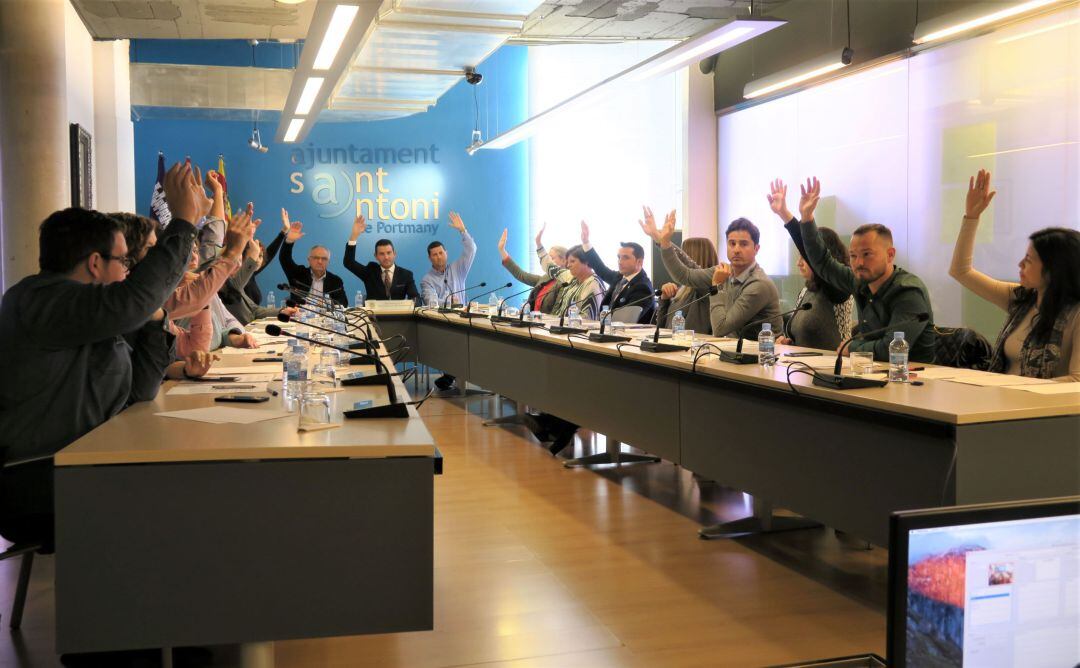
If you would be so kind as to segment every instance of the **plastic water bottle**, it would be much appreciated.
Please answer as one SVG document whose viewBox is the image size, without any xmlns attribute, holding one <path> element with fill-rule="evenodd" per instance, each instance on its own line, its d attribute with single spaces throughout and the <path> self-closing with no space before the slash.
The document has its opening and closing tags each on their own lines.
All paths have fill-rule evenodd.
<svg viewBox="0 0 1080 668">
<path fill-rule="evenodd" d="M 611 317 L 610 308 L 606 306 L 603 306 L 599 317 L 599 321 L 601 325 L 601 329 L 606 332 L 611 329 Z"/>
<path fill-rule="evenodd" d="M 267 296 L 267 307 L 272 308 L 276 308 L 276 297 L 274 292 L 270 291 Z"/>
<path fill-rule="evenodd" d="M 775 348 L 775 337 L 770 323 L 763 323 L 762 328 L 758 336 L 758 355 L 759 365 L 766 369 L 770 369 L 774 367 L 776 361 Z"/>
<path fill-rule="evenodd" d="M 283 374 L 282 395 L 286 403 L 298 398 L 303 391 L 303 382 L 306 382 L 306 357 L 304 349 L 295 345 L 290 345 L 283 356 Z"/>
<path fill-rule="evenodd" d="M 909 348 L 903 331 L 894 332 L 894 338 L 889 347 L 889 382 L 901 382 L 905 383 L 909 381 L 909 369 L 908 360 Z"/>
<path fill-rule="evenodd" d="M 678 310 L 672 319 L 671 329 L 672 331 L 672 337 L 673 341 L 679 340 L 683 338 L 683 334 L 685 330 L 685 325 L 686 321 L 682 311 Z"/>
<path fill-rule="evenodd" d="M 567 314 L 567 323 L 569 327 L 580 328 L 582 323 L 582 319 L 580 314 L 580 310 L 577 304 L 572 304 L 569 308 Z"/>
<path fill-rule="evenodd" d="M 357 290 L 354 297 L 354 306 L 357 308 L 361 308 L 365 306 L 364 296 L 361 290 Z"/>
</svg>

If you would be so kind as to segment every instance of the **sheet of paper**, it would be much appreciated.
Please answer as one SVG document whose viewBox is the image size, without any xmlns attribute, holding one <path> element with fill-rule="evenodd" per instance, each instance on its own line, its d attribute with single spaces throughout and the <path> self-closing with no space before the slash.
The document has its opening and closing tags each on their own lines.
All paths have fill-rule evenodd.
<svg viewBox="0 0 1080 668">
<path fill-rule="evenodd" d="M 236 380 L 221 381 L 217 380 L 213 381 L 192 381 L 182 382 L 181 385 L 214 385 L 243 383 L 248 384 L 253 383 L 266 382 L 281 378 L 281 373 L 267 373 L 260 371 L 255 373 L 235 374 L 229 374 L 225 377 L 235 378 Z M 219 374 L 213 372 L 207 375 L 214 376 L 218 376 Z"/>
<path fill-rule="evenodd" d="M 1006 386 L 1006 389 L 1010 389 L 1021 390 L 1038 394 L 1048 395 L 1069 394 L 1080 394 L 1080 382 L 1052 382 L 1047 384 L 1030 384 Z"/>
<path fill-rule="evenodd" d="M 787 357 L 781 356 L 777 362 L 782 365 L 789 365 L 797 363 L 804 363 L 809 366 L 816 369 L 831 369 L 835 368 L 836 356 L 821 356 Z M 843 369 L 849 369 L 850 365 L 849 360 L 845 359 L 843 365 Z"/>
<path fill-rule="evenodd" d="M 212 407 L 155 413 L 157 416 L 189 420 L 214 424 L 250 424 L 295 415 L 289 411 L 260 409 L 251 407 L 237 407 L 216 406 Z"/>
<path fill-rule="evenodd" d="M 1047 379 L 1031 378 L 1006 374 L 1000 374 L 981 372 L 976 372 L 971 374 L 963 374 L 946 380 L 950 382 L 960 383 L 985 387 L 999 387 L 1025 385 L 1039 385 L 1055 382 Z"/>
<path fill-rule="evenodd" d="M 947 379 L 956 378 L 965 375 L 980 374 L 981 372 L 969 369 L 963 369 L 947 367 L 933 367 L 916 372 L 919 379 Z"/>
<path fill-rule="evenodd" d="M 235 366 L 213 365 L 208 374 L 215 375 L 225 375 L 223 376 L 238 375 L 265 374 L 269 373 L 280 372 L 281 367 L 279 363 L 261 363 L 248 366 Z"/>
<path fill-rule="evenodd" d="M 267 382 L 246 382 L 224 383 L 219 384 L 205 383 L 177 384 L 168 391 L 166 396 L 213 394 L 232 394 L 237 393 L 246 394 L 265 393 L 267 389 Z"/>
</svg>

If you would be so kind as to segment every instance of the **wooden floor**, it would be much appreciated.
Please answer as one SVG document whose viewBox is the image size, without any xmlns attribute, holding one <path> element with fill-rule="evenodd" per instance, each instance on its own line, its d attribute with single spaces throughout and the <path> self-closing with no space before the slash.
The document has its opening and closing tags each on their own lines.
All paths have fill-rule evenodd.
<svg viewBox="0 0 1080 668">
<path fill-rule="evenodd" d="M 760 666 L 869 652 L 885 655 L 885 551 L 839 542 L 830 530 L 820 529 L 727 541 L 701 541 L 696 534 L 701 525 L 746 515 L 750 499 L 739 493 L 702 480 L 668 463 L 629 466 L 598 471 L 566 469 L 522 428 L 483 427 L 482 420 L 497 407 L 492 399 L 430 400 L 420 409 L 445 458 L 445 473 L 435 479 L 435 629 L 429 632 L 278 642 L 275 649 L 278 668 L 323 666 L 568 668 L 722 666 Z M 53 666 L 59 663 L 53 648 L 52 558 L 37 558 L 22 631 L 14 635 L 5 628 L 18 565 L 0 562 L 0 610 L 4 617 L 0 637 L 0 666 Z M 588 453 L 603 439 L 582 431 L 576 454 Z M 234 665 L 235 651 L 216 649 L 214 665 Z"/>
</svg>

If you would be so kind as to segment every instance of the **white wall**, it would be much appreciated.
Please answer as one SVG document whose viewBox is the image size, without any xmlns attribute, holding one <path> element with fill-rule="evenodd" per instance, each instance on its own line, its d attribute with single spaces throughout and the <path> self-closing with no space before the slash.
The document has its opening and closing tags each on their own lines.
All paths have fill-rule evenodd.
<svg viewBox="0 0 1080 668">
<path fill-rule="evenodd" d="M 94 208 L 105 211 L 135 211 L 133 126 L 130 117 L 130 92 L 128 41 L 94 42 L 70 3 L 65 2 L 65 54 L 68 121 L 82 126 L 93 137 L 93 178 Z"/>
<path fill-rule="evenodd" d="M 1074 6 L 984 35 L 932 48 L 901 62 L 894 62 L 719 118 L 719 221 L 721 229 L 733 218 L 746 215 L 762 229 L 760 264 L 774 279 L 793 275 L 794 247 L 766 202 L 769 180 L 780 177 L 789 183 L 788 207 L 797 213 L 799 179 L 818 176 L 824 189 L 817 220 L 835 228 L 846 241 L 853 228 L 868 222 L 887 224 L 893 231 L 899 265 L 919 275 L 930 289 L 936 323 L 947 326 L 963 324 L 993 337 L 1004 315 L 962 288 L 946 274 L 963 210 L 968 177 L 982 168 L 992 170 L 998 195 L 982 221 L 975 256 L 976 267 L 1002 280 L 1017 280 L 1016 264 L 1025 252 L 1028 234 L 1048 226 L 1080 227 L 1080 93 L 1076 82 L 1080 57 L 1080 10 Z M 796 278 L 784 280 L 784 296 L 790 298 L 801 282 Z"/>
</svg>

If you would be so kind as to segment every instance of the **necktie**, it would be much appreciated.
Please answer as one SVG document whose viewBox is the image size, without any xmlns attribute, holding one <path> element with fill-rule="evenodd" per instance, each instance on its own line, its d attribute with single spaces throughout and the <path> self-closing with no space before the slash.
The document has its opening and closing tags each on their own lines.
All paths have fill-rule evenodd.
<svg viewBox="0 0 1080 668">
<path fill-rule="evenodd" d="M 619 281 L 614 292 L 613 293 L 611 302 L 611 306 L 614 306 L 619 296 L 628 283 L 625 277 L 622 277 Z"/>
<path fill-rule="evenodd" d="M 383 269 L 383 281 L 387 299 L 391 299 L 391 278 L 389 269 Z"/>
</svg>

